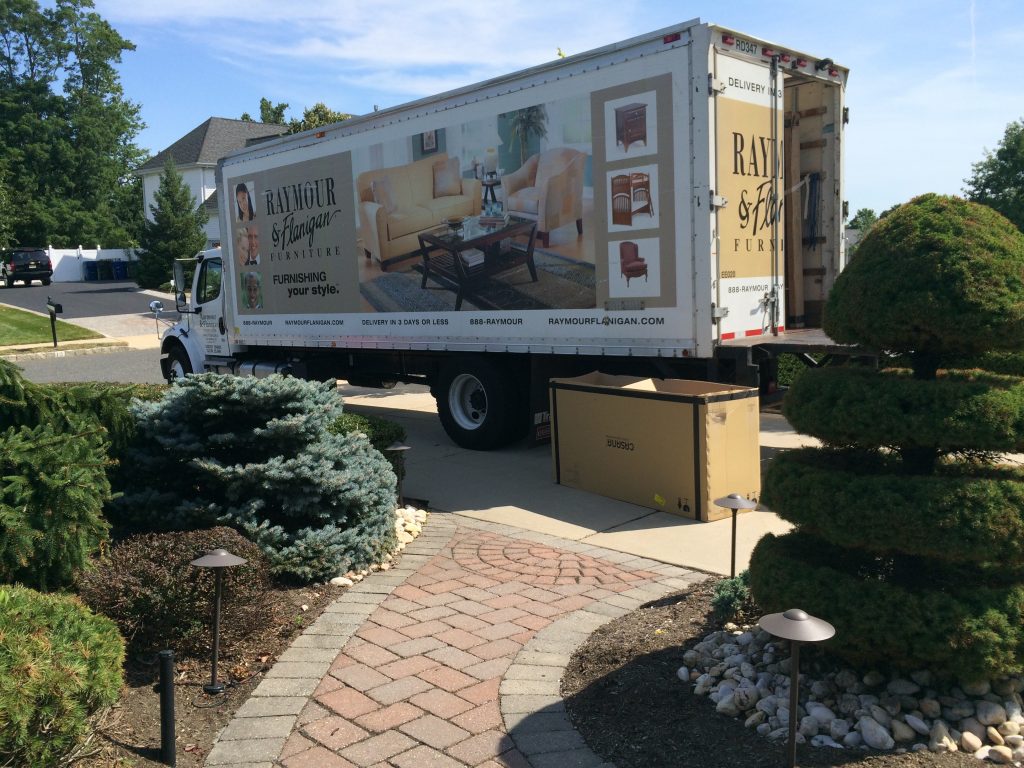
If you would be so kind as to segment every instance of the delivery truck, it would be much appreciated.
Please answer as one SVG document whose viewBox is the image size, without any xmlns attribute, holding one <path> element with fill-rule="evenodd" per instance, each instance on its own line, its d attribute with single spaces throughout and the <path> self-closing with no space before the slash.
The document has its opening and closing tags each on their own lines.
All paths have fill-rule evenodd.
<svg viewBox="0 0 1024 768">
<path fill-rule="evenodd" d="M 190 297 L 177 296 L 182 318 L 163 337 L 161 367 L 168 379 L 202 371 L 261 376 L 274 372 L 383 388 L 404 381 L 430 385 L 446 433 L 461 446 L 485 450 L 520 438 L 530 431 L 537 441 L 549 436 L 548 380 L 590 372 L 731 382 L 771 389 L 777 352 L 826 348 L 828 341 L 816 329 L 828 291 L 845 264 L 843 178 L 846 70 L 831 60 L 694 19 L 645 35 L 424 99 L 249 147 L 221 158 L 217 172 L 223 246 L 196 258 Z"/>
</svg>

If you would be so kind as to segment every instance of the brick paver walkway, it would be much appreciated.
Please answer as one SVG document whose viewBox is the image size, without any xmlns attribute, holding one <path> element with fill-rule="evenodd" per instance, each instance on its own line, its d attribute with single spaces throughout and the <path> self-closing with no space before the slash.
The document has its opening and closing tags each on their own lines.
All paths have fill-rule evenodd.
<svg viewBox="0 0 1024 768">
<path fill-rule="evenodd" d="M 558 684 L 571 654 L 598 626 L 646 602 L 705 578 L 704 574 L 566 540 L 451 515 L 434 513 L 420 537 L 405 550 L 397 568 L 371 576 L 345 593 L 285 653 L 227 727 L 207 759 L 207 766 L 310 768 L 586 768 L 603 765 L 568 723 Z"/>
</svg>

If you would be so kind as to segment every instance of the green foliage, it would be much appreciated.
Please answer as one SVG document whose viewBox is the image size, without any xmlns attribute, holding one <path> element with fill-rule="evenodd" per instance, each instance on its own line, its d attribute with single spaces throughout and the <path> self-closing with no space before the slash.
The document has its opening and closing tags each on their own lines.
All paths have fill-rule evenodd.
<svg viewBox="0 0 1024 768">
<path fill-rule="evenodd" d="M 285 120 L 284 114 L 289 105 L 286 103 L 273 104 L 269 99 L 261 96 L 260 103 L 260 117 L 259 122 L 268 124 L 285 125 Z M 240 119 L 251 122 L 256 122 L 247 112 L 242 114 Z"/>
<path fill-rule="evenodd" d="M 48 423 L 32 428 L 9 429 L 0 436 L 0 476 L 4 481 L 0 489 L 0 581 L 21 583 L 46 591 L 67 586 L 106 540 L 109 527 L 102 513 L 103 503 L 112 497 L 106 471 L 107 466 L 106 445 L 100 429 L 72 433 L 59 431 Z"/>
<path fill-rule="evenodd" d="M 288 123 L 289 127 L 287 133 L 293 134 L 308 130 L 328 126 L 349 119 L 354 115 L 333 111 L 322 102 L 318 102 L 313 107 L 304 109 L 302 120 L 294 118 Z"/>
<path fill-rule="evenodd" d="M 535 137 L 539 140 L 547 136 L 547 115 L 545 105 L 537 105 L 521 109 L 508 114 L 510 121 L 510 142 L 518 141 L 520 149 L 520 166 L 525 164 L 527 158 L 528 144 L 531 137 Z"/>
<path fill-rule="evenodd" d="M 875 223 L 877 222 L 878 218 L 873 209 L 867 208 L 860 208 L 855 214 L 847 223 L 847 227 L 858 230 L 863 234 Z"/>
<path fill-rule="evenodd" d="M 979 354 L 990 349 L 1014 348 L 1024 334 L 1024 234 L 991 208 L 951 197 L 930 194 L 915 198 L 878 222 L 858 245 L 857 257 L 837 279 L 826 306 L 823 329 L 839 343 L 857 343 L 881 350 L 913 353 L 918 374 L 927 377 L 948 357 Z"/>
<path fill-rule="evenodd" d="M 713 612 L 720 621 L 727 621 L 736 617 L 750 600 L 749 577 L 749 570 L 743 570 L 735 577 L 720 580 L 715 586 L 712 601 Z"/>
<path fill-rule="evenodd" d="M 101 243 L 108 246 L 129 245 L 144 211 L 122 190 L 137 184 L 130 174 L 145 155 L 133 142 L 141 129 L 140 107 L 125 98 L 117 70 L 122 54 L 135 48 L 94 11 L 88 0 L 70 0 L 42 5 L 36 0 L 19 0 L 0 4 L 0 48 L 3 52 L 3 66 L 0 70 L 0 166 L 7 169 L 14 243 L 30 246 L 72 246 L 82 243 Z"/>
<path fill-rule="evenodd" d="M 1024 672 L 1024 586 L 1018 583 L 1005 584 L 981 577 L 977 571 L 937 568 L 931 561 L 903 560 L 870 557 L 826 544 L 816 537 L 796 532 L 780 537 L 766 536 L 757 543 L 750 565 L 750 583 L 758 603 L 766 613 L 799 606 L 810 614 L 824 617 L 836 627 L 836 635 L 827 644 L 827 649 L 856 666 L 871 667 L 883 662 L 904 670 L 922 669 L 946 670 L 968 681 Z"/>
<path fill-rule="evenodd" d="M 972 176 L 966 180 L 965 192 L 969 200 L 990 206 L 1014 223 L 1019 229 L 1024 230 L 1024 119 L 1008 123 L 1004 135 L 994 152 L 986 150 L 984 159 L 972 165 Z"/>
<path fill-rule="evenodd" d="M 269 566 L 260 548 L 229 527 L 217 527 L 212 529 L 135 536 L 117 544 L 95 569 L 83 575 L 78 584 L 80 598 L 93 610 L 114 620 L 132 648 L 140 652 L 157 651 L 168 647 L 183 655 L 207 655 L 212 645 L 212 598 L 214 594 L 214 576 L 212 570 L 193 567 L 190 563 L 210 550 L 222 548 L 246 560 L 246 564 L 226 569 L 222 607 L 221 644 L 227 654 L 235 644 L 274 620 L 275 606 L 270 598 Z"/>
<path fill-rule="evenodd" d="M 952 364 L 998 363 L 1002 370 L 1019 373 L 1019 340 L 1024 329 L 1024 235 L 993 209 L 954 198 L 926 195 L 883 215 L 860 244 L 857 257 L 837 280 L 825 309 L 825 330 L 839 342 L 868 345 L 889 354 L 896 369 L 821 369 L 805 372 L 788 392 L 784 412 L 796 429 L 821 437 L 827 447 L 783 453 L 771 461 L 761 500 L 797 527 L 790 535 L 761 539 L 750 560 L 751 587 L 758 604 L 768 611 L 798 606 L 832 621 L 838 633 L 827 647 L 853 664 L 951 672 L 970 680 L 1014 673 L 1024 670 L 1024 470 L 991 465 L 996 452 L 1024 448 L 1024 378 L 978 370 L 950 370 Z"/>
<path fill-rule="evenodd" d="M 344 412 L 330 427 L 331 432 L 337 434 L 346 434 L 357 432 L 365 434 L 373 447 L 389 461 L 398 479 L 404 478 L 404 451 L 387 451 L 386 448 L 396 442 L 401 443 L 406 440 L 406 431 L 400 424 L 377 416 Z"/>
<path fill-rule="evenodd" d="M 13 207 L 8 176 L 2 165 L 0 165 L 0 248 L 6 248 L 13 244 L 14 229 L 13 224 L 16 213 Z"/>
<path fill-rule="evenodd" d="M 203 227 L 209 218 L 202 204 L 196 201 L 176 168 L 172 158 L 168 157 L 154 200 L 155 204 L 150 207 L 154 220 L 144 222 L 140 244 L 143 252 L 140 256 L 137 282 L 141 288 L 156 288 L 165 282 L 172 273 L 175 258 L 191 258 L 204 247 L 207 240 Z"/>
<path fill-rule="evenodd" d="M 22 766 L 59 766 L 90 732 L 90 717 L 117 701 L 122 683 L 124 643 L 113 622 L 103 617 L 95 616 L 73 597 L 40 594 L 22 587 L 0 585 L 0 764 Z"/>
<path fill-rule="evenodd" d="M 320 384 L 276 375 L 262 379 L 203 374 L 191 376 L 168 390 L 161 402 L 132 406 L 139 420 L 139 438 L 127 458 L 133 468 L 125 495 L 110 506 L 115 521 L 136 530 L 192 528 L 220 523 L 232 526 L 260 545 L 270 560 L 274 574 L 306 581 L 321 580 L 376 562 L 394 547 L 395 473 L 363 434 L 334 434 L 329 430 L 341 413 L 341 401 L 333 384 Z"/>
<path fill-rule="evenodd" d="M 838 546 L 865 550 L 880 555 L 905 554 L 953 563 L 998 563 L 1009 569 L 1024 569 L 1024 476 L 1024 470 L 1014 467 L 977 467 L 959 464 L 941 464 L 936 475 L 907 475 L 899 459 L 879 453 L 823 452 L 811 448 L 782 453 L 768 465 L 762 502 L 801 530 Z"/>
<path fill-rule="evenodd" d="M 844 367 L 809 370 L 795 382 L 787 394 L 784 404 L 784 414 L 796 431 L 817 437 L 832 445 L 866 447 L 930 447 L 941 453 L 964 451 L 1024 451 L 1024 381 L 1014 376 L 1002 376 L 979 371 L 940 371 L 937 379 L 928 381 L 917 380 L 906 370 L 876 371 L 868 368 Z"/>
</svg>

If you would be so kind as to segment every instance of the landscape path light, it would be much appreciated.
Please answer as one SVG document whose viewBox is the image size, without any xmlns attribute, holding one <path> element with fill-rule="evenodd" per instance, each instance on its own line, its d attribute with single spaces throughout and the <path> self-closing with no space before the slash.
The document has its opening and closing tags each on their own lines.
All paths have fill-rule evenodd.
<svg viewBox="0 0 1024 768">
<path fill-rule="evenodd" d="M 760 619 L 759 624 L 762 629 L 777 637 L 791 641 L 790 677 L 789 727 L 786 766 L 791 768 L 795 766 L 797 712 L 799 693 L 799 658 L 800 644 L 806 642 L 820 642 L 835 636 L 835 628 L 828 622 L 809 615 L 801 609 L 794 608 L 784 612 L 766 615 Z"/>
<path fill-rule="evenodd" d="M 398 503 L 400 507 L 404 507 L 404 499 L 402 491 L 403 479 L 405 472 L 404 458 L 403 453 L 412 447 L 396 440 L 383 449 L 390 453 L 395 453 L 402 459 L 399 463 L 400 471 L 396 472 L 398 476 L 397 483 Z"/>
<path fill-rule="evenodd" d="M 217 668 L 219 652 L 220 615 L 223 584 L 223 576 L 225 568 L 246 564 L 246 560 L 230 553 L 221 548 L 209 551 L 203 556 L 191 562 L 193 567 L 213 569 L 215 574 L 215 592 L 213 618 L 213 645 L 211 669 L 211 682 L 203 687 L 204 692 L 210 695 L 216 695 L 223 692 L 224 686 L 217 681 Z"/>
<path fill-rule="evenodd" d="M 740 509 L 753 509 L 757 507 L 757 502 L 745 498 L 736 492 L 724 497 L 715 500 L 714 504 L 732 511 L 731 565 L 730 570 L 730 578 L 735 578 L 736 574 L 737 519 L 737 514 Z"/>
</svg>

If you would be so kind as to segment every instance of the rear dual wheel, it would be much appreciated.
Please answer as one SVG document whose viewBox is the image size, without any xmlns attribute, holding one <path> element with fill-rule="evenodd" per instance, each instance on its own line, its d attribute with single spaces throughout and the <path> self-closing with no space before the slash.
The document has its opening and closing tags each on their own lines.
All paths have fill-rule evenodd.
<svg viewBox="0 0 1024 768">
<path fill-rule="evenodd" d="M 458 358 L 445 364 L 440 372 L 434 391 L 441 423 L 449 437 L 461 447 L 474 450 L 487 450 L 508 444 L 523 436 L 528 425 L 524 378 L 510 366 L 483 358 Z"/>
</svg>

